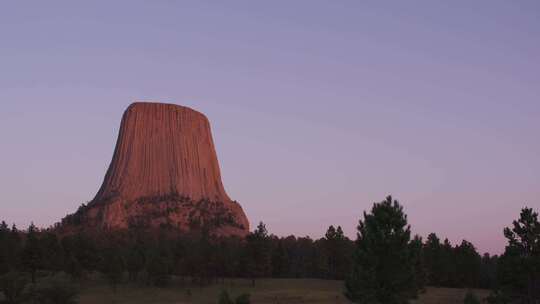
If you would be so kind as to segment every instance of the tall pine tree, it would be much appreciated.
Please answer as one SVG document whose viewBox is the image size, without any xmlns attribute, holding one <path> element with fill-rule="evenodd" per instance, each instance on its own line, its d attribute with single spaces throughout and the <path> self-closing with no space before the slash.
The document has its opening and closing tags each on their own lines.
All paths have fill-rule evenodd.
<svg viewBox="0 0 540 304">
<path fill-rule="evenodd" d="M 261 277 L 271 274 L 271 270 L 270 239 L 266 227 L 263 222 L 260 222 L 255 231 L 251 233 L 246 237 L 247 266 L 247 272 L 251 278 L 253 287 L 255 284 L 255 279 Z"/>
<path fill-rule="evenodd" d="M 415 295 L 414 268 L 409 250 L 410 232 L 410 227 L 407 223 L 407 218 L 401 205 L 389 195 L 384 201 L 374 204 L 370 214 L 364 212 L 364 220 L 359 221 L 356 245 L 354 256 L 352 273 L 345 283 L 345 296 L 356 303 L 375 304 L 399 304 L 406 303 Z"/>
<path fill-rule="evenodd" d="M 441 286 L 442 281 L 444 264 L 443 260 L 442 247 L 439 239 L 435 233 L 432 233 L 428 235 L 425 245 L 424 243 L 424 257 L 427 273 L 427 280 L 429 285 L 436 286 Z"/>
<path fill-rule="evenodd" d="M 409 244 L 409 249 L 412 262 L 414 269 L 414 278 L 415 288 L 412 295 L 415 296 L 419 293 L 425 291 L 425 286 L 427 281 L 427 277 L 425 264 L 424 259 L 423 244 L 421 236 L 416 235 Z"/>
<path fill-rule="evenodd" d="M 499 260 L 497 271 L 498 280 L 503 293 L 507 296 L 522 303 L 540 303 L 540 223 L 538 219 L 538 213 L 534 212 L 531 208 L 523 208 L 519 219 L 513 222 L 513 227 L 504 229 L 504 234 L 508 241 L 505 251 Z"/>
<path fill-rule="evenodd" d="M 42 264 L 42 250 L 37 234 L 38 232 L 36 227 L 32 222 L 29 227 L 27 232 L 25 244 L 22 251 L 21 256 L 23 266 L 31 275 L 32 284 L 36 282 L 36 273 L 38 269 Z"/>
</svg>

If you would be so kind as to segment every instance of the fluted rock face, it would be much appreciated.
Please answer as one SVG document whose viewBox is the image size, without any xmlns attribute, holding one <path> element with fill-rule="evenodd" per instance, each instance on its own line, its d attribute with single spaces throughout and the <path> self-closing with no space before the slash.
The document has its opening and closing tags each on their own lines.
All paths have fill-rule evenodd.
<svg viewBox="0 0 540 304">
<path fill-rule="evenodd" d="M 113 158 L 100 189 L 92 201 L 73 215 L 72 221 L 86 225 L 110 228 L 126 228 L 132 225 L 153 227 L 165 225 L 175 227 L 187 231 L 205 226 L 222 235 L 245 235 L 249 230 L 249 223 L 240 205 L 229 198 L 224 189 L 221 179 L 219 166 L 208 120 L 203 114 L 186 107 L 168 104 L 138 102 L 129 106 L 123 116 L 119 134 Z"/>
</svg>

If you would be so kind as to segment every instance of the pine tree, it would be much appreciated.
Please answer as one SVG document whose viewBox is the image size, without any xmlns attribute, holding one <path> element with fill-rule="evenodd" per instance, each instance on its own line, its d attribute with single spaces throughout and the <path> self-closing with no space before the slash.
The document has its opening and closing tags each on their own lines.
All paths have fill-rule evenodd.
<svg viewBox="0 0 540 304">
<path fill-rule="evenodd" d="M 119 248 L 113 247 L 111 248 L 105 249 L 103 258 L 102 263 L 102 271 L 106 276 L 112 288 L 116 292 L 117 285 L 121 282 L 125 268 L 125 263 Z"/>
<path fill-rule="evenodd" d="M 335 279 L 342 280 L 346 278 L 349 273 L 351 261 L 352 252 L 352 248 L 350 239 L 345 236 L 341 226 L 338 226 L 336 230 L 336 239 L 337 243 L 335 268 Z"/>
<path fill-rule="evenodd" d="M 64 267 L 64 271 L 72 277 L 72 279 L 78 279 L 82 278 L 83 274 L 83 268 L 79 261 L 78 260 L 73 254 L 69 254 L 66 259 Z"/>
<path fill-rule="evenodd" d="M 531 208 L 525 208 L 521 210 L 519 219 L 513 222 L 513 228 L 504 228 L 504 234 L 508 241 L 505 251 L 499 260 L 497 274 L 502 290 L 505 295 L 522 303 L 538 303 L 540 300 L 540 223 L 538 220 L 538 213 L 534 212 Z"/>
<path fill-rule="evenodd" d="M 48 231 L 44 232 L 40 240 L 41 247 L 42 251 L 43 260 L 42 264 L 43 268 L 50 270 L 54 272 L 61 271 L 64 265 L 64 252 L 61 246 L 57 236 L 54 232 Z"/>
<path fill-rule="evenodd" d="M 260 222 L 255 231 L 246 237 L 247 265 L 247 270 L 252 281 L 252 285 L 255 286 L 255 279 L 261 277 L 271 274 L 271 261 L 269 237 L 266 227 L 263 222 Z"/>
<path fill-rule="evenodd" d="M 479 287 L 483 289 L 494 289 L 496 286 L 496 279 L 498 256 L 496 255 L 492 256 L 488 253 L 486 253 L 482 256 L 481 263 L 480 278 Z"/>
<path fill-rule="evenodd" d="M 425 291 L 425 287 L 427 279 L 426 270 L 424 259 L 424 256 L 422 238 L 419 236 L 417 234 L 409 244 L 409 248 L 412 262 L 414 269 L 414 280 L 415 290 L 413 296 Z"/>
<path fill-rule="evenodd" d="M 350 262 L 349 253 L 347 249 L 348 241 L 343 232 L 341 225 L 336 228 L 331 225 L 328 229 L 322 242 L 323 255 L 325 259 L 325 264 L 323 268 L 327 273 L 323 276 L 330 279 L 344 279 L 348 273 L 349 263 Z"/>
<path fill-rule="evenodd" d="M 10 231 L 5 221 L 0 222 L 0 275 L 7 273 L 10 269 L 10 253 L 9 255 L 10 249 L 9 250 L 10 243 Z"/>
<path fill-rule="evenodd" d="M 25 242 L 21 256 L 23 267 L 29 271 L 31 275 L 31 280 L 34 285 L 36 281 L 36 273 L 42 262 L 42 251 L 37 234 L 37 229 L 32 222 L 28 229 Z"/>
<path fill-rule="evenodd" d="M 424 246 L 424 256 L 427 274 L 427 280 L 428 284 L 435 286 L 441 286 L 441 280 L 443 269 L 442 254 L 442 250 L 440 240 L 434 232 L 428 235 L 426 242 Z"/>
<path fill-rule="evenodd" d="M 289 256 L 286 248 L 285 247 L 284 240 L 280 239 L 275 240 L 276 246 L 272 251 L 272 277 L 286 277 L 289 272 Z"/>
<path fill-rule="evenodd" d="M 455 251 L 449 240 L 446 237 L 441 247 L 442 253 L 442 271 L 441 278 L 443 286 L 450 287 L 457 287 L 456 272 L 456 266 Z"/>
<path fill-rule="evenodd" d="M 463 240 L 461 244 L 455 248 L 455 258 L 456 280 L 458 287 L 474 288 L 479 286 L 480 281 L 481 261 L 481 257 L 476 250 L 473 244 L 465 240 Z"/>
<path fill-rule="evenodd" d="M 66 257 L 70 260 L 72 256 L 78 265 L 79 263 L 81 270 L 92 271 L 96 270 L 99 264 L 99 249 L 96 243 L 93 238 L 88 235 L 84 233 L 77 233 L 77 234 L 64 237 L 61 241 L 61 244 L 64 249 Z"/>
<path fill-rule="evenodd" d="M 335 278 L 337 260 L 338 258 L 337 254 L 337 250 L 338 242 L 337 241 L 336 230 L 332 224 L 327 230 L 325 237 L 323 241 L 324 247 L 324 255 L 326 259 L 326 264 L 324 269 L 328 271 L 325 277 L 330 279 Z"/>
<path fill-rule="evenodd" d="M 139 273 L 143 270 L 145 263 L 145 258 L 144 251 L 141 244 L 137 244 L 132 246 L 127 255 L 126 260 L 126 268 L 129 274 L 129 280 L 133 282 L 137 281 Z"/>
<path fill-rule="evenodd" d="M 353 271 L 345 283 L 345 296 L 356 303 L 375 304 L 398 304 L 407 303 L 414 293 L 414 268 L 411 261 L 408 245 L 410 240 L 410 227 L 407 223 L 407 218 L 401 205 L 389 195 L 384 202 L 375 203 L 369 214 L 364 211 L 364 220 L 359 221 L 356 245 L 353 262 Z"/>
<path fill-rule="evenodd" d="M 200 284 L 208 284 L 212 282 L 212 280 L 216 278 L 217 270 L 216 248 L 214 240 L 210 234 L 208 229 L 205 228 L 197 239 L 195 250 L 196 255 L 193 260 L 196 261 L 195 266 L 194 273 Z"/>
</svg>

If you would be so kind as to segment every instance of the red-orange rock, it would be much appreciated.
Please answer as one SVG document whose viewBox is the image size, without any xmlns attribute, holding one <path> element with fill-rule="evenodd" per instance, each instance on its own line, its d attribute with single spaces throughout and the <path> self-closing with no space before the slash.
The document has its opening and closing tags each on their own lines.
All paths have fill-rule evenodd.
<svg viewBox="0 0 540 304">
<path fill-rule="evenodd" d="M 66 217 L 65 222 L 101 228 L 127 228 L 131 226 L 156 227 L 165 225 L 188 231 L 206 226 L 215 233 L 221 235 L 245 235 L 249 230 L 249 223 L 240 205 L 228 197 L 222 184 L 219 166 L 208 119 L 201 113 L 186 107 L 169 104 L 137 102 L 129 106 L 123 116 L 119 134 L 113 158 L 100 189 L 93 200 L 73 215 Z"/>
</svg>

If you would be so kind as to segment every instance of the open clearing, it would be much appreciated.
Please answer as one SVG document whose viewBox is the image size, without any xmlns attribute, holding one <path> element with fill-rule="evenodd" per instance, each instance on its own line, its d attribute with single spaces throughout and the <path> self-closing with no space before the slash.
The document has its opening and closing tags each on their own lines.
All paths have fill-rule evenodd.
<svg viewBox="0 0 540 304">
<path fill-rule="evenodd" d="M 119 285 L 115 293 L 109 286 L 102 282 L 87 282 L 82 291 L 80 299 L 81 304 L 105 303 L 124 304 L 152 303 L 163 304 L 182 304 L 187 303 L 216 304 L 220 291 L 226 288 L 233 297 L 243 293 L 250 293 L 253 304 L 271 304 L 322 303 L 328 304 L 349 303 L 342 294 L 343 282 L 339 281 L 311 279 L 265 279 L 257 280 L 255 288 L 251 286 L 250 281 L 236 279 L 227 281 L 223 284 L 216 284 L 205 287 L 201 287 L 190 285 L 183 285 L 175 281 L 170 287 L 164 288 L 147 287 L 143 285 L 129 284 Z M 462 289 L 440 288 L 428 287 L 426 293 L 412 303 L 419 304 L 445 304 L 462 303 L 466 290 Z M 484 298 L 489 292 L 485 290 L 473 290 L 479 298 Z"/>
</svg>

